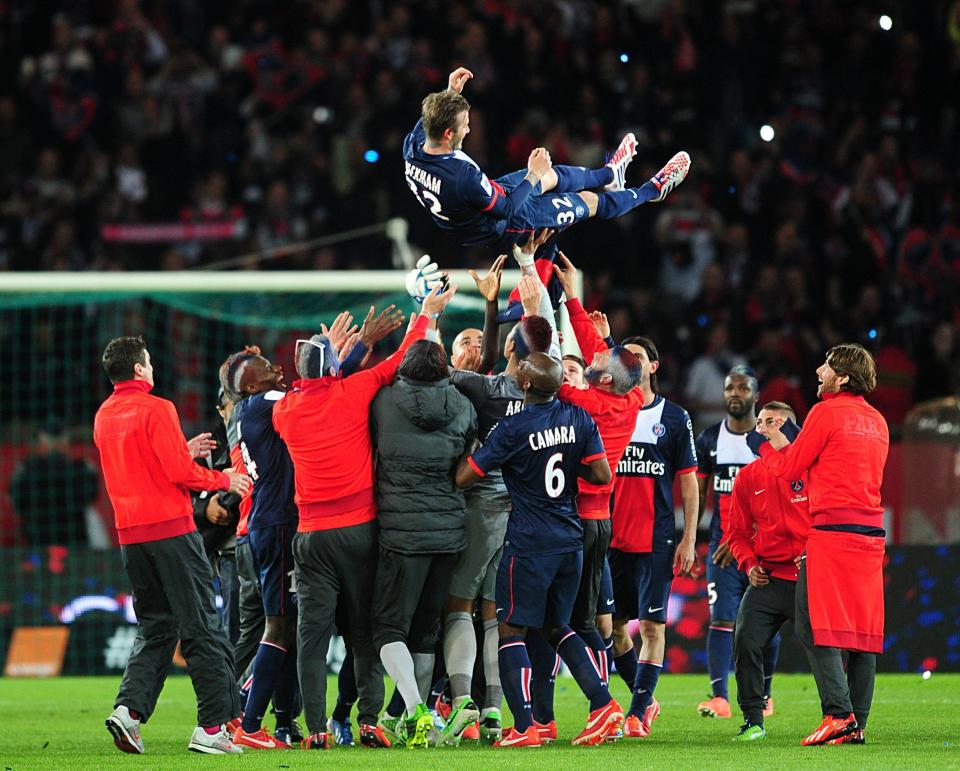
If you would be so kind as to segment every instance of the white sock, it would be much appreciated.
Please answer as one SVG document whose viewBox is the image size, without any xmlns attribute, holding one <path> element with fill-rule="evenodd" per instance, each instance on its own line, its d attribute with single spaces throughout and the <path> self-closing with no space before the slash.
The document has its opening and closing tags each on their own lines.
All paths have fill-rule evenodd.
<svg viewBox="0 0 960 771">
<path fill-rule="evenodd" d="M 435 660 L 435 654 L 431 653 L 412 653 L 415 675 L 421 702 L 426 703 L 433 683 L 433 675 Z M 433 705 L 427 705 L 432 708 Z"/>
<path fill-rule="evenodd" d="M 444 643 L 444 656 L 454 701 L 471 696 L 472 677 L 477 654 L 477 644 L 472 615 L 467 612 L 451 612 L 446 617 Z"/>
<path fill-rule="evenodd" d="M 414 661 L 406 645 L 398 641 L 383 646 L 380 650 L 380 658 L 387 673 L 395 682 L 404 701 L 408 715 L 413 715 L 421 700 L 418 687 Z"/>
</svg>

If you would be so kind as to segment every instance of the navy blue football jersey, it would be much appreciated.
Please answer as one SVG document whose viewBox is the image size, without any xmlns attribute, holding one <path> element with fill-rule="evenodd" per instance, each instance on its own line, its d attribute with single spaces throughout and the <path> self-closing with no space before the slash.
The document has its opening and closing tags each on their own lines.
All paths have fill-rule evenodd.
<svg viewBox="0 0 960 771">
<path fill-rule="evenodd" d="M 406 183 L 420 204 L 425 207 L 438 227 L 454 235 L 463 246 L 489 244 L 498 240 L 506 228 L 507 221 L 535 189 L 528 181 L 521 181 L 509 192 L 498 182 L 488 178 L 473 159 L 460 149 L 448 154 L 434 155 L 424 152 L 423 145 L 426 139 L 422 121 L 418 121 L 413 131 L 406 136 L 403 147 Z"/>
<path fill-rule="evenodd" d="M 248 521 L 248 530 L 297 522 L 298 514 L 294 498 L 294 469 L 286 445 L 273 426 L 272 417 L 274 405 L 286 395 L 280 391 L 268 391 L 245 398 L 236 405 L 232 418 L 236 428 L 237 438 L 247 472 L 253 481 L 252 506 Z"/>
<path fill-rule="evenodd" d="M 703 431 L 697 439 L 696 448 L 698 463 L 698 476 L 703 478 L 712 476 L 712 483 L 714 507 L 710 525 L 710 544 L 718 544 L 723 538 L 722 521 L 728 517 L 734 481 L 739 470 L 756 459 L 746 442 L 746 432 L 741 434 L 730 431 L 724 420 Z"/>
<path fill-rule="evenodd" d="M 638 415 L 633 435 L 617 467 L 612 520 L 612 547 L 624 552 L 638 553 L 673 549 L 676 525 L 674 511 L 673 486 L 675 475 L 697 472 L 697 458 L 691 420 L 686 410 L 658 395 L 650 405 L 642 408 Z"/>
<path fill-rule="evenodd" d="M 545 555 L 560 554 L 582 548 L 582 528 L 576 502 L 579 467 L 606 455 L 595 422 L 582 408 L 555 400 L 546 404 L 527 404 L 520 413 L 503 417 L 470 460 L 471 465 L 481 476 L 493 469 L 500 467 L 512 505 L 504 545 L 523 555 Z"/>
</svg>

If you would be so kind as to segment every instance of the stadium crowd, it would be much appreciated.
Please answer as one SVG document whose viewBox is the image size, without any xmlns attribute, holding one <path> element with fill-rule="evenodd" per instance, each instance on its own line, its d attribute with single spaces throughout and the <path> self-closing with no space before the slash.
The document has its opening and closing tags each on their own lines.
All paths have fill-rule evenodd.
<svg viewBox="0 0 960 771">
<path fill-rule="evenodd" d="M 486 260 L 475 250 L 458 251 L 432 228 L 397 176 L 402 144 L 423 93 L 442 86 L 453 55 L 473 68 L 471 154 L 483 167 L 501 173 L 521 166 L 534 145 L 548 146 L 555 162 L 596 166 L 625 130 L 636 131 L 642 177 L 678 146 L 696 158 L 694 176 L 661 210 L 607 226 L 590 224 L 565 235 L 565 248 L 589 258 L 587 307 L 605 307 L 614 337 L 645 329 L 667 350 L 660 386 L 688 405 L 701 427 L 722 413 L 715 386 L 728 366 L 747 359 L 756 369 L 766 394 L 792 402 L 802 417 L 816 396 L 801 376 L 838 340 L 860 340 L 877 355 L 880 383 L 873 397 L 896 431 L 914 402 L 956 392 L 960 385 L 958 119 L 953 95 L 960 89 L 960 2 L 897 3 L 890 30 L 881 29 L 872 3 L 658 2 L 414 2 L 172 3 L 125 0 L 116 3 L 8 4 L 0 8 L 0 270 L 179 269 L 281 246 L 264 268 L 382 268 L 387 250 L 380 236 L 303 252 L 281 247 L 400 214 L 411 223 L 411 240 L 452 267 Z M 161 246 L 124 242 L 123 227 L 146 223 L 225 225 L 221 240 L 186 239 Z M 759 138 L 762 124 L 770 125 L 772 142 Z"/>
</svg>

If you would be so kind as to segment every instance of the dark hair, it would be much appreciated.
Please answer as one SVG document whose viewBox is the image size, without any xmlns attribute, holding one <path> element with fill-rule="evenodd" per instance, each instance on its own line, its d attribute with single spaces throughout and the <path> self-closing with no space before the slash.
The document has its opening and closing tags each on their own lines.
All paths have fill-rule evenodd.
<svg viewBox="0 0 960 771">
<path fill-rule="evenodd" d="M 650 362 L 660 362 L 658 350 L 654 342 L 649 337 L 643 336 L 633 336 L 627 338 L 622 341 L 621 345 L 625 346 L 630 345 L 635 345 L 644 349 Z M 658 390 L 657 372 L 653 372 L 650 376 L 650 385 L 653 392 L 657 394 Z"/>
<path fill-rule="evenodd" d="M 422 382 L 436 382 L 449 376 L 449 372 L 445 352 L 442 346 L 429 340 L 422 339 L 414 342 L 407 350 L 401 362 L 397 371 L 399 375 L 407 379 Z"/>
<path fill-rule="evenodd" d="M 244 350 L 229 355 L 221 365 L 219 369 L 219 379 L 221 388 L 230 401 L 238 403 L 243 397 L 240 391 L 239 375 L 243 364 L 251 359 L 260 355 L 260 349 L 256 346 L 246 346 Z"/>
<path fill-rule="evenodd" d="M 562 361 L 572 361 L 578 364 L 581 368 L 581 369 L 585 370 L 587 366 L 585 361 L 579 356 L 575 354 L 566 354 L 562 356 Z"/>
<path fill-rule="evenodd" d="M 298 375 L 304 379 L 316 379 L 330 375 L 333 368 L 333 376 L 339 374 L 340 361 L 327 335 L 315 334 L 310 337 L 310 343 L 301 345 L 297 348 L 295 356 L 295 365 Z"/>
<path fill-rule="evenodd" d="M 430 94 L 422 101 L 422 119 L 425 133 L 428 138 L 435 141 L 441 140 L 445 131 L 449 129 L 455 129 L 457 116 L 462 112 L 470 110 L 470 105 L 467 99 L 460 94 L 448 89 L 440 92 Z"/>
<path fill-rule="evenodd" d="M 146 365 L 146 345 L 141 335 L 136 337 L 121 337 L 111 340 L 104 350 L 102 357 L 102 364 L 107 375 L 112 384 L 134 379 L 135 375 L 134 364 Z"/>
<path fill-rule="evenodd" d="M 553 330 L 548 320 L 541 316 L 531 316 L 521 320 L 513 330 L 515 353 L 518 360 L 525 358 L 532 352 L 548 352 L 551 343 Z"/>
<path fill-rule="evenodd" d="M 792 417 L 795 423 L 797 419 L 796 411 L 787 403 L 780 401 L 771 401 L 762 406 L 761 410 L 771 410 L 788 412 Z"/>
<path fill-rule="evenodd" d="M 751 387 L 754 392 L 759 392 L 759 385 L 756 373 L 754 369 L 747 365 L 736 365 L 730 369 L 725 378 L 725 379 L 734 376 L 739 376 L 747 378 L 750 383 Z"/>
</svg>

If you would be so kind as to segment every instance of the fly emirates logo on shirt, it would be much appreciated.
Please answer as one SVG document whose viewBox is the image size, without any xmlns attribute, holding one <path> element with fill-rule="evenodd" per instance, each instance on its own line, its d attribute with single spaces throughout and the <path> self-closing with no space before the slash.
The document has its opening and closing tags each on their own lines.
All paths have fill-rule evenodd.
<svg viewBox="0 0 960 771">
<path fill-rule="evenodd" d="M 531 448 L 535 451 L 556 446 L 562 444 L 573 444 L 576 440 L 574 427 L 571 425 L 553 428 L 549 428 L 534 433 L 528 434 L 528 442 Z"/>
<path fill-rule="evenodd" d="M 634 444 L 629 444 L 626 449 L 624 455 L 617 467 L 617 474 L 626 476 L 630 475 L 645 476 L 664 476 L 666 469 L 666 463 L 651 459 L 645 458 L 647 450 Z"/>
</svg>

